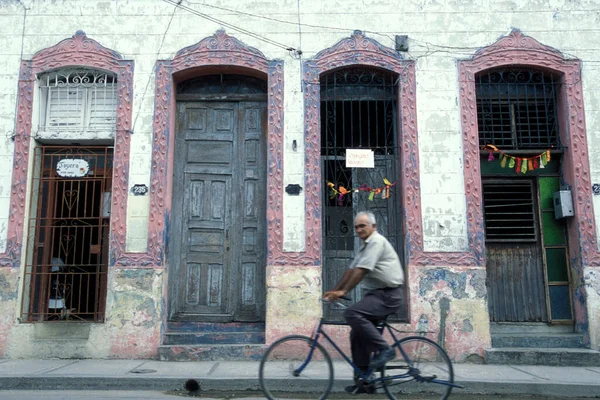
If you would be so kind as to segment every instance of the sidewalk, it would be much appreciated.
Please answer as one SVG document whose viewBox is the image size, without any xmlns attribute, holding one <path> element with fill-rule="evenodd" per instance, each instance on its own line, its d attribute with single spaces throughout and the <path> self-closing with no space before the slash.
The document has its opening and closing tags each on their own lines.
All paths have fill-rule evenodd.
<svg viewBox="0 0 600 400">
<path fill-rule="evenodd" d="M 170 362 L 150 360 L 0 360 L 0 390 L 178 390 L 182 390 L 187 379 L 195 379 L 201 384 L 202 390 L 259 390 L 258 377 L 259 362 L 247 361 Z M 600 367 L 564 367 L 455 364 L 455 381 L 466 389 L 456 389 L 455 393 L 474 394 L 498 394 L 550 396 L 563 399 L 585 397 L 600 398 Z M 351 383 L 351 373 L 346 364 L 336 363 L 334 391 L 342 391 L 344 386 Z M 303 387 L 301 381 L 299 385 L 294 384 L 294 391 L 302 391 Z"/>
</svg>

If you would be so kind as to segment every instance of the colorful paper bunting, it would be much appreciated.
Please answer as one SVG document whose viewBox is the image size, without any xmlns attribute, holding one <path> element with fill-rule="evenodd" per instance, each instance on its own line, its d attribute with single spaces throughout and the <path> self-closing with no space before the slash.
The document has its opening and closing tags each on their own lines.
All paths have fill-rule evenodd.
<svg viewBox="0 0 600 400">
<path fill-rule="evenodd" d="M 489 151 L 488 161 L 494 161 L 495 157 L 493 152 L 500 152 L 500 165 L 503 169 L 508 166 L 508 168 L 515 168 L 515 172 L 524 174 L 535 169 L 544 168 L 551 160 L 550 149 L 545 150 L 543 153 L 530 157 L 519 157 L 510 155 L 499 149 L 496 146 L 488 144 L 489 145 L 482 146 L 482 150 Z"/>
<path fill-rule="evenodd" d="M 354 192 L 369 192 L 368 200 L 373 201 L 376 195 L 381 195 L 381 199 L 386 199 L 390 197 L 390 188 L 396 184 L 396 182 L 391 182 L 385 178 L 383 179 L 384 187 L 372 188 L 363 183 L 359 188 L 347 189 L 345 187 L 340 185 L 336 188 L 335 184 L 331 182 L 326 182 L 329 189 L 330 196 L 333 200 L 337 195 L 339 205 L 342 205 L 344 196 Z"/>
</svg>

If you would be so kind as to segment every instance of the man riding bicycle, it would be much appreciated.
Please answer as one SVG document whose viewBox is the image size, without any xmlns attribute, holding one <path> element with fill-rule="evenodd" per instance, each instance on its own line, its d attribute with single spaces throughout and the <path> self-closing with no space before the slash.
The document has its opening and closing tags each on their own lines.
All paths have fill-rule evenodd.
<svg viewBox="0 0 600 400">
<path fill-rule="evenodd" d="M 357 235 L 361 240 L 360 250 L 349 267 L 333 290 L 327 291 L 323 296 L 323 300 L 334 301 L 345 295 L 359 283 L 363 282 L 363 288 L 366 292 L 362 300 L 347 308 L 344 312 L 344 318 L 352 328 L 350 336 L 352 357 L 354 363 L 365 373 L 369 368 L 379 369 L 395 357 L 395 350 L 391 348 L 376 328 L 375 323 L 398 311 L 402 305 L 404 276 L 401 264 L 398 255 L 388 240 L 376 231 L 376 220 L 374 214 L 370 212 L 359 212 L 354 219 L 354 227 Z M 346 387 L 346 391 L 354 394 L 375 392 L 375 388 L 371 386 L 359 385 L 358 379 L 355 375 L 355 385 Z M 377 353 L 374 358 L 370 359 L 373 352 Z"/>
</svg>

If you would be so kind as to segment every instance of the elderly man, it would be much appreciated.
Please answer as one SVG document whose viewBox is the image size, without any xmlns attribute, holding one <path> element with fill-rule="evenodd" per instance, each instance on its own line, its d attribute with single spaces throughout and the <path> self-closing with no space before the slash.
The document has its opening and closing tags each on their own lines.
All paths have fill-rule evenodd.
<svg viewBox="0 0 600 400">
<path fill-rule="evenodd" d="M 344 313 L 344 317 L 352 329 L 350 334 L 352 357 L 355 365 L 365 372 L 370 368 L 379 369 L 395 357 L 395 350 L 390 347 L 376 328 L 375 322 L 384 318 L 393 313 L 398 311 L 402 304 L 404 276 L 401 264 L 398 255 L 388 240 L 376 231 L 376 217 L 370 212 L 360 212 L 355 216 L 354 227 L 357 235 L 361 240 L 360 249 L 349 268 L 334 289 L 325 293 L 322 297 L 328 301 L 334 301 L 345 295 L 361 281 L 366 292 L 362 300 L 347 308 Z M 355 375 L 355 385 L 345 388 L 349 392 L 354 394 L 363 393 L 375 393 L 375 388 L 359 385 L 358 379 Z M 370 357 L 374 351 L 376 355 L 371 361 Z"/>
</svg>

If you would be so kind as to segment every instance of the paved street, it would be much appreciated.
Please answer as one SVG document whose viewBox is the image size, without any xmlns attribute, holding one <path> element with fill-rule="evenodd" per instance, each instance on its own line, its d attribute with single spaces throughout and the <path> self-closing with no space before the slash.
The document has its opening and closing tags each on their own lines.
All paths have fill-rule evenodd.
<svg viewBox="0 0 600 400">
<path fill-rule="evenodd" d="M 75 391 L 60 390 L 56 391 L 0 391 L 0 400 L 77 400 L 81 399 L 108 400 L 122 399 L 135 400 L 171 400 L 201 398 L 205 400 L 231 399 L 248 400 L 263 400 L 264 398 L 260 392 L 217 392 L 203 393 L 197 396 L 190 396 L 185 392 L 133 391 Z M 490 399 L 499 400 L 556 400 L 556 397 L 520 397 L 496 395 L 462 395 L 458 394 L 451 396 L 450 400 L 486 400 Z M 340 394 L 333 394 L 330 399 L 340 400 L 385 399 L 385 395 L 367 396 L 348 396 Z M 290 394 L 287 400 L 303 400 L 313 398 L 307 395 L 295 394 Z M 437 400 L 437 397 L 423 397 L 407 396 L 401 400 Z M 574 398 L 573 400 L 587 400 Z"/>
</svg>

